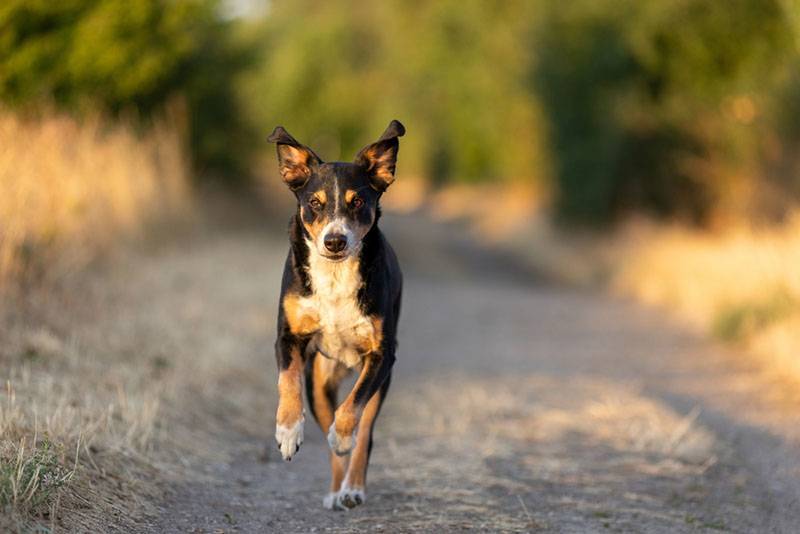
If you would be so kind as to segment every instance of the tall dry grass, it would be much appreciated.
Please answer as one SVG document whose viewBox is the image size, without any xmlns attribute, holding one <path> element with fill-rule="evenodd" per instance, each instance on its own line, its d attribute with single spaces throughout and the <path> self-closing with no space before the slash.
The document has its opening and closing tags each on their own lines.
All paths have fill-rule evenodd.
<svg viewBox="0 0 800 534">
<path fill-rule="evenodd" d="M 97 117 L 78 121 L 65 115 L 52 115 L 28 120 L 7 111 L 0 110 L 0 288 L 21 277 L 59 273 L 78 269 L 105 251 L 119 238 L 140 235 L 154 219 L 186 213 L 189 204 L 188 173 L 180 132 L 163 121 L 141 132 L 130 123 L 112 123 Z"/>
<path fill-rule="evenodd" d="M 800 245 L 800 213 L 782 225 L 758 229 L 744 224 L 716 232 L 705 232 L 679 227 L 662 227 L 646 224 L 633 225 L 614 240 L 609 250 L 613 265 L 610 283 L 614 289 L 649 304 L 665 307 L 725 340 L 740 344 L 756 355 L 774 372 L 800 379 Z"/>
<path fill-rule="evenodd" d="M 192 204 L 188 165 L 175 116 L 142 129 L 132 122 L 104 120 L 101 116 L 80 120 L 53 114 L 27 119 L 0 109 L 0 399 L 0 531 L 82 525 L 88 531 L 102 531 L 101 518 L 121 515 L 121 507 L 142 508 L 135 498 L 146 490 L 133 490 L 131 473 L 149 469 L 149 461 L 143 454 L 150 445 L 159 410 L 159 384 L 123 355 L 116 355 L 113 341 L 121 335 L 105 328 L 103 340 L 111 346 L 90 351 L 81 342 L 81 320 L 69 320 L 80 313 L 81 291 L 53 287 L 49 282 L 76 272 L 123 243 L 157 234 L 159 229 L 190 216 Z M 22 300 L 3 290 L 26 287 Z M 68 511 L 71 519 L 63 520 L 62 510 Z M 75 283 L 85 289 L 86 281 Z"/>
</svg>

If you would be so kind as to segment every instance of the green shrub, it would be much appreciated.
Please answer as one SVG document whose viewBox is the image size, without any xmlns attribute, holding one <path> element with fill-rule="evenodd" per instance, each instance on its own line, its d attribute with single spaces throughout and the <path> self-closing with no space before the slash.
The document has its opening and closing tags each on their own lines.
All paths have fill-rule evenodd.
<svg viewBox="0 0 800 534">
<path fill-rule="evenodd" d="M 755 128 L 745 129 L 725 113 L 725 100 L 741 95 L 750 100 L 765 97 L 794 50 L 791 27 L 779 1 L 741 0 L 719 3 L 691 0 L 686 2 L 584 1 L 553 5 L 538 41 L 540 56 L 535 73 L 536 87 L 540 90 L 551 127 L 551 146 L 554 153 L 559 213 L 564 219 L 593 222 L 607 221 L 631 209 L 645 209 L 663 215 L 680 215 L 700 223 L 733 192 L 742 188 L 738 181 L 754 178 L 748 167 L 759 141 Z"/>
<path fill-rule="evenodd" d="M 547 162 L 541 149 L 541 115 L 536 97 L 527 88 L 527 74 L 534 51 L 529 44 L 538 4 L 520 1 L 498 3 L 449 0 L 434 2 L 408 2 L 397 0 L 382 2 L 340 1 L 336 2 L 286 1 L 272 1 L 269 13 L 254 31 L 261 40 L 261 60 L 245 86 L 249 112 L 266 128 L 281 123 L 302 141 L 313 145 L 324 159 L 351 159 L 357 150 L 376 137 L 393 117 L 402 120 L 410 134 L 402 142 L 401 172 L 425 177 L 437 183 L 453 181 L 469 182 L 499 179 L 543 180 L 546 175 Z"/>
<path fill-rule="evenodd" d="M 0 458 L 0 510 L 6 513 L 17 514 L 21 517 L 45 512 L 57 499 L 58 493 L 73 477 L 74 471 L 63 466 L 61 462 L 62 454 L 54 450 L 54 446 L 46 440 L 40 442 L 30 451 L 25 448 L 24 442 L 17 447 L 7 446 Z"/>
<path fill-rule="evenodd" d="M 17 107 L 57 106 L 78 113 L 98 109 L 103 112 L 134 114 L 144 119 L 160 111 L 173 99 L 182 96 L 188 104 L 188 125 L 193 157 L 200 168 L 232 167 L 243 160 L 240 138 L 246 132 L 233 94 L 236 77 L 247 62 L 246 50 L 232 46 L 230 24 L 220 19 L 216 0 L 72 0 L 54 1 L 6 0 L 0 7 L 0 100 Z"/>
<path fill-rule="evenodd" d="M 784 319 L 797 312 L 800 307 L 796 299 L 788 292 L 784 290 L 779 290 L 759 301 L 741 303 L 723 308 L 716 316 L 713 326 L 713 331 L 717 337 L 729 341 L 741 341 L 771 325 Z"/>
</svg>

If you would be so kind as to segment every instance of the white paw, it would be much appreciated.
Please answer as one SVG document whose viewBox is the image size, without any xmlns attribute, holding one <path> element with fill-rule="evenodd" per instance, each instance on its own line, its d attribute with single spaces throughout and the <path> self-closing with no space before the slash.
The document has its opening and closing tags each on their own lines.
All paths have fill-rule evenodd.
<svg viewBox="0 0 800 534">
<path fill-rule="evenodd" d="M 366 495 L 364 490 L 360 488 L 352 488 L 344 486 L 338 493 L 336 496 L 336 505 L 338 505 L 339 509 L 351 509 L 366 502 Z M 334 509 L 338 509 L 335 506 Z"/>
<path fill-rule="evenodd" d="M 355 445 L 356 435 L 355 429 L 351 435 L 345 436 L 338 434 L 335 429 L 335 420 L 330 427 L 327 438 L 330 447 L 333 452 L 339 456 L 343 456 L 349 453 Z"/>
<path fill-rule="evenodd" d="M 282 425 L 276 425 L 275 438 L 278 444 L 278 447 L 284 460 L 290 461 L 295 453 L 299 450 L 300 445 L 303 443 L 304 417 L 301 417 L 299 421 L 291 427 L 287 427 Z"/>
<path fill-rule="evenodd" d="M 337 499 L 339 493 L 335 492 L 330 492 L 323 498 L 323 505 L 325 509 L 331 510 L 335 510 L 339 511 L 345 509 L 340 506 Z"/>
</svg>

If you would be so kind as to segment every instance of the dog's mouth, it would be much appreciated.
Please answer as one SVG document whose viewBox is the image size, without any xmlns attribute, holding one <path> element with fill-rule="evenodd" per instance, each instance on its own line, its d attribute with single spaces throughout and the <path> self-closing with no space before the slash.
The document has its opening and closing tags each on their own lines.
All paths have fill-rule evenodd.
<svg viewBox="0 0 800 534">
<path fill-rule="evenodd" d="M 350 255 L 346 253 L 340 253 L 336 254 L 320 254 L 325 260 L 336 263 L 341 262 L 347 259 Z"/>
</svg>

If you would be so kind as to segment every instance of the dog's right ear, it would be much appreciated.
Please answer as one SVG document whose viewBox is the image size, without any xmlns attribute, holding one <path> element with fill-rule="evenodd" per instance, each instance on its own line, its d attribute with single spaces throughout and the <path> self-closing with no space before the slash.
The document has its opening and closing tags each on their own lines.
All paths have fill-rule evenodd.
<svg viewBox="0 0 800 534">
<path fill-rule="evenodd" d="M 277 126 L 267 140 L 276 143 L 280 172 L 285 183 L 294 191 L 304 186 L 310 177 L 314 169 L 322 163 L 321 159 L 309 148 L 301 144 L 295 139 L 281 126 Z"/>
</svg>

